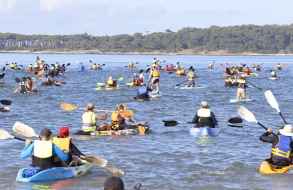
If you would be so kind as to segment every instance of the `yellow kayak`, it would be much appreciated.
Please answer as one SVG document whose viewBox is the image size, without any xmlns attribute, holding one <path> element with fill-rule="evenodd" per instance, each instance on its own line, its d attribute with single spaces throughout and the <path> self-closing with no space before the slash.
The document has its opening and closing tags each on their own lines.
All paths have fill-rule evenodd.
<svg viewBox="0 0 293 190">
<path fill-rule="evenodd" d="M 293 168 L 293 165 L 288 166 L 280 168 L 276 168 L 271 165 L 268 161 L 263 161 L 258 169 L 258 172 L 264 175 L 281 174 L 286 174 L 290 171 L 289 170 Z"/>
</svg>

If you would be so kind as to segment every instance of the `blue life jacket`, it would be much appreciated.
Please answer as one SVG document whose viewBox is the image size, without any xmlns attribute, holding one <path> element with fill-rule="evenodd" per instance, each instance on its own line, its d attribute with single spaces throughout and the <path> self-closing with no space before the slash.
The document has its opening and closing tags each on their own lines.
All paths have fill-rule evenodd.
<svg viewBox="0 0 293 190">
<path fill-rule="evenodd" d="M 292 141 L 292 138 L 289 136 L 279 135 L 279 142 L 275 145 L 276 146 L 272 148 L 272 155 L 276 157 L 282 157 L 280 158 L 290 159 L 291 149 L 290 145 Z"/>
</svg>

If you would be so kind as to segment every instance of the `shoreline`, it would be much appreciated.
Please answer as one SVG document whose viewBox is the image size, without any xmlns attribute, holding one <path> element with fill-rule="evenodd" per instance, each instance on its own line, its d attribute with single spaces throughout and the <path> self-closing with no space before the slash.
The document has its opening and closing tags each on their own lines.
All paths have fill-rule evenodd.
<svg viewBox="0 0 293 190">
<path fill-rule="evenodd" d="M 263 53 L 244 52 L 238 53 L 233 53 L 222 51 L 200 52 L 193 52 L 189 50 L 180 52 L 162 52 L 158 51 L 144 52 L 126 52 L 112 51 L 114 52 L 109 51 L 109 52 L 105 51 L 105 52 L 98 50 L 44 50 L 40 51 L 22 50 L 0 50 L 0 54 L 7 54 L 11 53 L 24 54 L 87 54 L 108 55 L 146 55 L 177 56 L 182 56 L 180 55 L 187 56 L 293 56 L 293 53 L 274 53 L 276 54 L 267 53 L 269 54 Z"/>
</svg>

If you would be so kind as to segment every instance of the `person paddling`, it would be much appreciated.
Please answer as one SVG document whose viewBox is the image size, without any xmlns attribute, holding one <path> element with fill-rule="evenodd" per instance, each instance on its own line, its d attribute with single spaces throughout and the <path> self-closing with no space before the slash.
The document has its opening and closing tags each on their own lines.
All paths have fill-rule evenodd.
<svg viewBox="0 0 293 190">
<path fill-rule="evenodd" d="M 150 78 L 149 82 L 150 80 L 148 87 L 149 85 L 149 87 L 153 93 L 157 93 L 157 94 L 159 93 L 160 77 L 160 73 L 159 69 L 155 66 L 152 66 L 150 74 Z"/>
<path fill-rule="evenodd" d="M 90 133 L 96 131 L 96 114 L 94 110 L 95 108 L 94 104 L 90 103 L 88 103 L 85 109 L 85 111 L 82 116 L 82 131 L 86 133 Z"/>
<path fill-rule="evenodd" d="M 247 86 L 245 78 L 242 76 L 238 79 L 237 83 L 238 81 L 238 86 L 236 95 L 236 99 L 239 101 L 240 100 L 245 100 L 247 96 L 246 94 L 246 90 Z"/>
<path fill-rule="evenodd" d="M 113 88 L 116 87 L 117 87 L 117 81 L 112 78 L 112 76 L 109 76 L 106 82 L 106 86 L 109 87 Z"/>
<path fill-rule="evenodd" d="M 278 78 L 277 73 L 275 70 L 271 70 L 271 74 L 270 72 L 271 76 L 271 78 Z"/>
<path fill-rule="evenodd" d="M 53 143 L 65 153 L 68 154 L 69 158 L 67 161 L 67 164 L 71 164 L 70 163 L 76 155 L 77 157 L 84 156 L 84 155 L 74 144 L 72 138 L 68 135 L 70 134 L 69 129 L 69 127 L 65 126 L 60 128 L 59 127 L 58 136 L 54 137 L 53 138 Z M 59 161 L 60 166 L 62 166 L 62 162 L 61 164 L 58 158 L 55 162 L 56 165 Z"/>
<path fill-rule="evenodd" d="M 283 129 L 280 129 L 278 134 L 273 133 L 272 129 L 270 128 L 262 135 L 260 136 L 260 140 L 263 142 L 272 144 L 271 159 L 270 157 L 267 161 L 276 167 L 283 167 L 288 166 L 292 164 L 292 160 L 293 156 L 292 157 L 293 143 L 293 129 L 292 125 L 285 125 Z"/>
<path fill-rule="evenodd" d="M 201 103 L 201 107 L 197 112 L 192 121 L 192 123 L 196 124 L 195 126 L 196 128 L 205 127 L 215 128 L 217 125 L 217 120 L 214 113 L 210 110 L 208 103 L 209 102 L 203 101 Z"/>
<path fill-rule="evenodd" d="M 119 104 L 116 108 L 117 109 L 113 112 L 112 113 L 111 117 L 112 121 L 111 126 L 112 130 L 122 130 L 128 127 L 128 125 L 126 121 L 134 122 L 133 119 L 133 112 L 127 108 L 127 106 L 123 104 Z"/>
<path fill-rule="evenodd" d="M 24 159 L 30 156 L 32 156 L 32 165 L 33 167 L 37 167 L 43 170 L 50 168 L 55 167 L 54 160 L 54 156 L 55 156 L 62 161 L 66 162 L 69 159 L 68 154 L 66 154 L 54 144 L 53 144 L 51 139 L 52 135 L 52 133 L 50 129 L 45 128 L 41 130 L 40 134 L 40 138 L 41 139 L 32 141 L 27 139 L 25 148 L 22 150 L 21 154 L 21 158 Z"/>
<path fill-rule="evenodd" d="M 195 71 L 193 67 L 191 66 L 188 71 L 187 76 L 187 86 L 190 87 L 195 87 L 195 80 L 196 76 L 195 75 Z"/>
</svg>

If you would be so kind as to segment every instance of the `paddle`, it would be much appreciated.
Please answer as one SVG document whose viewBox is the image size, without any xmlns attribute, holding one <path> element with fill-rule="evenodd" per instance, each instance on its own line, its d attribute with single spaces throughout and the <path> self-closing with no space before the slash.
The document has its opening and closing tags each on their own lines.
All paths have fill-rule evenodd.
<svg viewBox="0 0 293 190">
<path fill-rule="evenodd" d="M 60 105 L 60 107 L 62 110 L 70 112 L 75 110 L 79 107 L 77 105 L 69 103 L 63 102 L 61 102 Z"/>
<path fill-rule="evenodd" d="M 12 101 L 7 99 L 2 99 L 1 101 L 0 99 L 0 103 L 3 105 L 7 105 L 8 106 L 12 104 Z"/>
<path fill-rule="evenodd" d="M 182 123 L 175 120 L 164 120 L 162 121 L 164 124 L 164 126 L 169 127 L 177 126 L 179 124 L 194 124 L 191 122 Z"/>
<path fill-rule="evenodd" d="M 109 165 L 108 166 L 108 161 L 102 158 L 95 156 L 80 156 L 80 158 L 85 160 L 97 166 L 104 168 L 110 172 L 114 174 L 120 175 L 124 175 L 124 172 L 121 170 L 113 166 Z M 34 129 L 25 124 L 24 124 L 20 122 L 16 122 L 13 127 L 13 131 L 18 134 L 23 136 L 27 138 L 38 137 L 38 136 L 34 130 Z M 12 138 L 14 136 L 9 136 L 7 137 Z M 5 135 L 7 136 L 7 134 Z"/>
<path fill-rule="evenodd" d="M 248 109 L 243 106 L 240 106 L 239 110 L 238 108 L 238 113 L 240 116 L 242 118 L 248 122 L 256 123 L 257 124 L 266 130 L 269 128 L 266 127 L 261 123 L 257 121 L 253 113 L 248 110 Z"/>
<path fill-rule="evenodd" d="M 249 84 L 255 88 L 261 91 L 264 90 L 262 88 L 258 87 L 251 82 L 247 80 L 248 85 Z"/>
<path fill-rule="evenodd" d="M 186 82 L 188 80 L 184 80 L 184 81 L 177 84 L 175 85 L 178 86 L 179 86 Z"/>
<path fill-rule="evenodd" d="M 266 90 L 264 94 L 269 105 L 276 110 L 282 119 L 285 124 L 288 124 L 281 111 L 280 110 L 279 105 L 276 99 L 271 90 Z"/>
<path fill-rule="evenodd" d="M 12 135 L 7 131 L 3 129 L 0 129 L 0 140 L 15 139 L 22 141 L 24 141 L 26 140 Z"/>
</svg>

